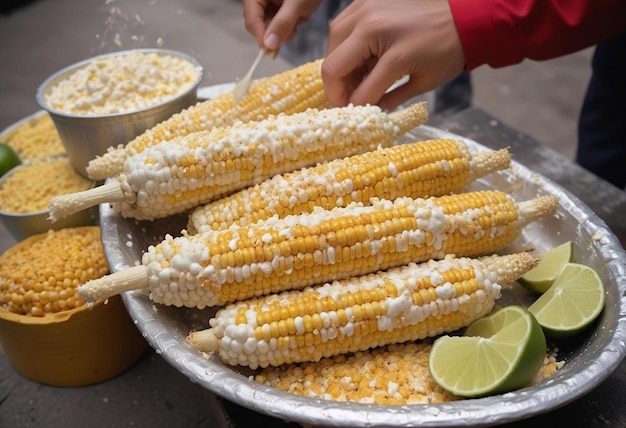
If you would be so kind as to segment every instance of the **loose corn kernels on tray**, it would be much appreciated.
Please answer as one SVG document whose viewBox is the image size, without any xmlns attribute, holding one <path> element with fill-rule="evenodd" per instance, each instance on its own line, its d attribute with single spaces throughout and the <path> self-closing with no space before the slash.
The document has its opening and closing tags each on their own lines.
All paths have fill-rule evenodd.
<svg viewBox="0 0 626 428">
<path fill-rule="evenodd" d="M 283 391 L 308 397 L 344 402 L 396 405 L 441 403 L 460 399 L 440 387 L 431 377 L 428 367 L 428 359 L 432 341 L 427 339 L 422 341 L 393 344 L 366 352 L 362 351 L 321 360 L 317 363 L 304 363 L 265 368 L 250 378 L 256 381 Z M 555 373 L 564 363 L 556 360 L 556 351 L 551 351 L 546 354 L 543 366 L 531 382 L 535 384 Z"/>
</svg>

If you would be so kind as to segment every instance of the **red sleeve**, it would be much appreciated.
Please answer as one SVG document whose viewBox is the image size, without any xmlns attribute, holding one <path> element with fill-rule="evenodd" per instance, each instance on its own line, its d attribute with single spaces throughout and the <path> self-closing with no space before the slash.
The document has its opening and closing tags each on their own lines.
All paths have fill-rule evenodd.
<svg viewBox="0 0 626 428">
<path fill-rule="evenodd" d="M 523 59 L 542 60 L 550 59 L 578 51 L 626 31 L 626 0 L 448 0 L 465 54 L 467 72 L 485 63 L 495 68 L 520 63 Z"/>
</svg>

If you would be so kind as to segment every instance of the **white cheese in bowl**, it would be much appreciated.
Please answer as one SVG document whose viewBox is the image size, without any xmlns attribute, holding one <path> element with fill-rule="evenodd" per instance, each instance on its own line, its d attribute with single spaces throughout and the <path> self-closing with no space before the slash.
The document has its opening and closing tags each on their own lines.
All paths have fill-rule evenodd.
<svg viewBox="0 0 626 428">
<path fill-rule="evenodd" d="M 131 51 L 122 55 L 116 56 L 106 55 L 96 58 L 84 67 L 80 68 L 50 89 L 45 96 L 45 100 L 49 107 L 58 111 L 78 115 L 100 115 L 121 113 L 139 110 L 160 104 L 181 94 L 196 84 L 201 68 L 182 58 L 170 55 L 149 52 Z"/>
</svg>

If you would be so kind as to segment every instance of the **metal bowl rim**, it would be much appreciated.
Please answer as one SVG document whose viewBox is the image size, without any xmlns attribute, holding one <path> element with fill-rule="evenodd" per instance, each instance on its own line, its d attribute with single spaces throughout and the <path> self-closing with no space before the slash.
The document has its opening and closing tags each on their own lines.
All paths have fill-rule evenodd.
<svg viewBox="0 0 626 428">
<path fill-rule="evenodd" d="M 47 78 L 38 86 L 35 97 L 38 104 L 44 111 L 57 116 L 78 119 L 90 120 L 94 119 L 113 118 L 147 112 L 158 109 L 166 105 L 175 103 L 179 100 L 184 98 L 197 89 L 204 77 L 204 68 L 198 60 L 193 56 L 185 52 L 174 50 L 158 48 L 138 48 L 132 49 L 105 53 L 81 60 L 65 67 L 55 72 Z M 134 52 L 151 53 L 174 56 L 185 59 L 194 65 L 199 71 L 196 81 L 185 91 L 160 103 L 136 110 L 110 114 L 87 115 L 73 114 L 57 110 L 47 105 L 44 98 L 44 94 L 51 84 L 70 72 L 86 66 L 93 61 L 100 58 L 121 56 L 129 54 Z"/>
</svg>

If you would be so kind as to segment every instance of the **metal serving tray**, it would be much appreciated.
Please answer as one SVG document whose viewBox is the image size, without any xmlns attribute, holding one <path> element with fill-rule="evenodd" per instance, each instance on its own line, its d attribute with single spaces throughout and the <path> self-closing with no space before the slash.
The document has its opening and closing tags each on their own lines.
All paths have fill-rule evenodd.
<svg viewBox="0 0 626 428">
<path fill-rule="evenodd" d="M 558 359 L 566 361 L 564 366 L 551 377 L 533 386 L 506 394 L 433 405 L 379 405 L 333 402 L 294 395 L 257 383 L 249 378 L 250 370 L 224 365 L 215 354 L 207 359 L 186 343 L 186 337 L 191 329 L 207 328 L 209 319 L 216 309 L 197 310 L 162 306 L 151 302 L 146 293 L 139 291 L 124 293 L 123 299 L 135 323 L 151 346 L 173 366 L 194 382 L 222 397 L 258 412 L 288 421 L 317 426 L 414 426 L 431 427 L 488 426 L 527 418 L 557 408 L 582 396 L 602 382 L 616 369 L 626 352 L 626 256 L 618 240 L 602 220 L 576 197 L 550 180 L 513 161 L 512 169 L 493 174 L 475 184 L 475 189 L 494 188 L 509 192 L 518 200 L 530 199 L 540 194 L 551 194 L 559 197 L 560 205 L 555 215 L 527 226 L 516 246 L 533 248 L 540 252 L 570 239 L 575 243 L 574 259 L 596 269 L 604 282 L 607 294 L 606 307 L 595 325 L 589 332 L 566 343 L 559 343 Z M 186 224 L 186 215 L 181 215 L 152 222 L 140 222 L 120 217 L 107 205 L 100 205 L 100 216 L 106 255 L 114 272 L 140 263 L 142 252 L 151 244 L 159 242 L 166 232 L 176 236 Z M 435 138 L 455 138 L 465 141 L 472 150 L 490 150 L 474 141 L 428 126 L 420 126 L 399 139 L 398 143 Z M 505 288 L 499 304 L 516 303 L 528 305 L 534 298 L 520 286 Z"/>
</svg>

